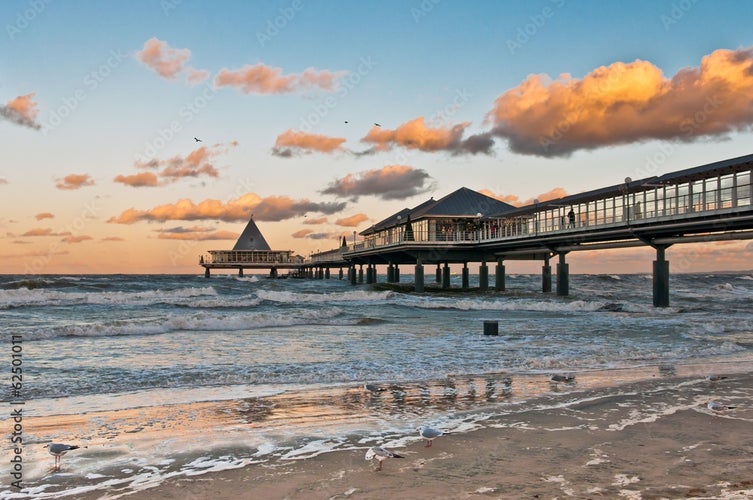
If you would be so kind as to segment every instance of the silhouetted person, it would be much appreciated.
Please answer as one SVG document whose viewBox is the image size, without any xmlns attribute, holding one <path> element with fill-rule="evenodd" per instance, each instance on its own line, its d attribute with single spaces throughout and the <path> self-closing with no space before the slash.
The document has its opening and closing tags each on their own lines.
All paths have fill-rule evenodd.
<svg viewBox="0 0 753 500">
<path fill-rule="evenodd" d="M 568 227 L 570 228 L 574 228 L 575 226 L 575 214 L 572 207 L 568 213 L 568 220 L 569 222 Z"/>
</svg>

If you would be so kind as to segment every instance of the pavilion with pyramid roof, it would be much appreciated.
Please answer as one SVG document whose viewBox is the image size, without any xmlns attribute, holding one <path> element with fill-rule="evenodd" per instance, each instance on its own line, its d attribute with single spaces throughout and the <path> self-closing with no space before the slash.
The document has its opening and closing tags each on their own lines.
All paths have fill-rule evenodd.
<svg viewBox="0 0 753 500">
<path fill-rule="evenodd" d="M 243 269 L 270 269 L 270 277 L 278 277 L 278 269 L 299 269 L 304 261 L 304 257 L 294 254 L 293 250 L 272 250 L 253 219 L 253 214 L 236 242 L 232 250 L 209 250 L 207 255 L 200 256 L 199 264 L 205 268 L 205 276 L 209 277 L 212 269 L 238 269 L 239 276 L 243 276 Z"/>
</svg>

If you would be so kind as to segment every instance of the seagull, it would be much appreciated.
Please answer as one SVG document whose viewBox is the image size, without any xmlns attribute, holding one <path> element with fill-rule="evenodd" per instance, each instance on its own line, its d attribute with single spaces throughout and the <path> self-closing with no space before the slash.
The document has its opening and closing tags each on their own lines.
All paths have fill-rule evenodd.
<svg viewBox="0 0 753 500">
<path fill-rule="evenodd" d="M 425 447 L 431 447 L 434 439 L 444 435 L 444 432 L 427 426 L 423 426 L 417 429 L 419 433 L 420 437 L 427 440 Z"/>
<path fill-rule="evenodd" d="M 343 122 L 346 124 L 350 123 L 346 120 Z"/>
<path fill-rule="evenodd" d="M 382 462 L 388 458 L 404 458 L 403 456 L 399 455 L 379 446 L 375 446 L 368 449 L 365 455 L 365 460 L 370 461 L 374 459 L 377 459 L 379 463 L 377 471 L 382 471 Z"/>
<path fill-rule="evenodd" d="M 194 138 L 195 142 L 203 142 L 202 140 L 195 137 Z"/>
<path fill-rule="evenodd" d="M 718 381 L 723 380 L 728 378 L 727 376 L 721 375 L 709 375 L 705 377 L 707 381 Z"/>
<path fill-rule="evenodd" d="M 374 126 L 379 127 L 380 127 L 382 126 L 378 123 L 374 123 Z"/>
<path fill-rule="evenodd" d="M 556 374 L 551 377 L 551 381 L 556 383 L 560 382 L 567 383 L 573 383 L 575 380 L 575 375 L 569 374 Z"/>
<path fill-rule="evenodd" d="M 732 406 L 713 401 L 709 401 L 707 404 L 707 408 L 713 411 L 720 412 L 727 410 L 734 409 L 735 407 L 736 406 Z"/>
<path fill-rule="evenodd" d="M 61 457 L 69 451 L 74 450 L 79 448 L 79 446 L 57 443 L 52 443 L 44 446 L 48 449 L 49 453 L 55 457 L 55 470 L 60 471 L 60 461 Z"/>
<path fill-rule="evenodd" d="M 385 389 L 374 384 L 366 383 L 368 384 L 364 384 L 364 389 L 371 392 L 381 392 L 385 391 Z"/>
</svg>

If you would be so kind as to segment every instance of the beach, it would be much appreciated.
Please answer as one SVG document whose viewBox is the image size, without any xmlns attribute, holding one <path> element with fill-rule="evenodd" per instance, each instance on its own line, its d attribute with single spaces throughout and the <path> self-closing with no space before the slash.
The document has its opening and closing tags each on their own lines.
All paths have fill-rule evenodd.
<svg viewBox="0 0 753 500">
<path fill-rule="evenodd" d="M 741 371 L 740 365 L 663 366 L 610 374 L 617 386 L 607 386 L 608 373 L 580 373 L 572 384 L 549 384 L 549 392 L 529 399 L 509 398 L 508 403 L 465 408 L 457 418 L 470 424 L 466 428 L 437 438 L 430 448 L 417 435 L 386 434 L 381 444 L 404 457 L 385 460 L 382 472 L 363 458 L 368 447 L 352 432 L 337 451 L 319 453 L 303 458 L 270 458 L 254 461 L 250 450 L 247 455 L 250 460 L 216 472 L 165 475 L 158 481 L 149 482 L 148 474 L 141 480 L 87 491 L 75 460 L 67 471 L 46 477 L 54 486 L 45 493 L 61 487 L 77 498 L 218 498 L 534 498 L 706 498 L 741 499 L 753 496 L 753 373 Z M 221 422 L 200 419 L 198 413 L 219 414 L 235 403 L 223 402 L 198 405 L 188 432 L 198 444 L 216 445 Z M 77 456 L 79 465 L 106 452 L 108 445 L 91 444 Z M 186 433 L 186 429 L 163 429 L 155 433 L 153 445 L 171 438 L 171 432 Z M 245 431 L 251 433 L 277 425 L 258 417 Z M 714 400 L 736 407 L 725 411 L 712 411 L 705 403 Z M 341 394 L 362 392 L 366 400 L 376 395 L 362 388 L 341 388 Z M 532 381 L 518 383 L 519 377 L 512 379 L 512 394 Z M 280 407 L 280 413 L 289 419 L 296 410 Z M 71 426 L 81 425 L 79 417 L 69 417 Z M 119 471 L 101 472 L 116 479 Z M 310 406 L 321 405 L 313 395 Z M 275 409 L 266 416 L 275 421 Z M 132 469 L 134 476 L 145 473 Z"/>
</svg>

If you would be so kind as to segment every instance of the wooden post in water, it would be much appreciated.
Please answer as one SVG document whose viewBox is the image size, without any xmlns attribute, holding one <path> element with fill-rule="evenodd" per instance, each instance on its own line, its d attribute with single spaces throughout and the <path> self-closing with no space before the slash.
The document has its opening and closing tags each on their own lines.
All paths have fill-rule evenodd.
<svg viewBox="0 0 753 500">
<path fill-rule="evenodd" d="M 549 263 L 549 256 L 547 256 L 544 261 L 544 265 L 542 268 L 542 293 L 550 293 L 552 290 L 552 282 L 551 267 Z"/>
<path fill-rule="evenodd" d="M 424 267 L 420 258 L 416 262 L 414 273 L 414 284 L 415 292 L 419 293 L 423 293 L 425 291 L 424 282 Z"/>
<path fill-rule="evenodd" d="M 498 336 L 498 321 L 486 320 L 484 322 L 484 335 Z"/>
<path fill-rule="evenodd" d="M 445 262 L 443 269 L 442 282 L 442 289 L 446 289 L 450 288 L 450 272 L 449 263 Z"/>
<path fill-rule="evenodd" d="M 463 264 L 462 277 L 462 288 L 464 289 L 468 289 L 469 287 L 469 273 L 468 264 L 466 260 Z"/>
</svg>

